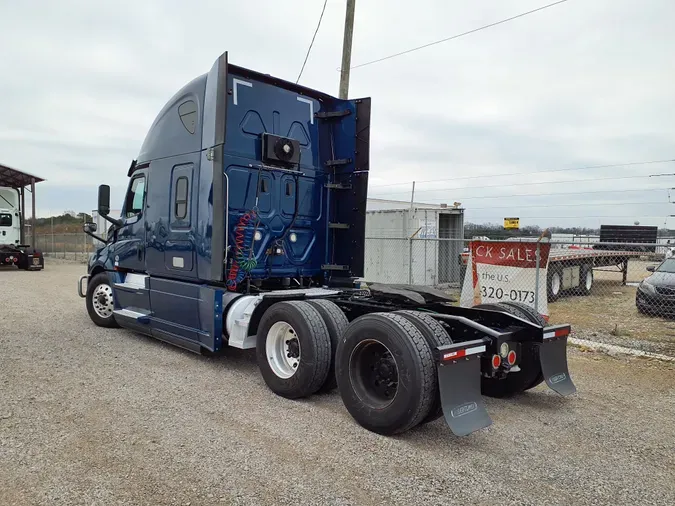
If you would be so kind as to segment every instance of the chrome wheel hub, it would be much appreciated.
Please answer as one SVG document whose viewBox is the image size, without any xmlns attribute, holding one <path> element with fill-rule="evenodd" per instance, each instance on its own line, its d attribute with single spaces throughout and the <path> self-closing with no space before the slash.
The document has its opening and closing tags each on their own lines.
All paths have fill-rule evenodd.
<svg viewBox="0 0 675 506">
<path fill-rule="evenodd" d="M 106 319 L 112 316 L 114 308 L 112 288 L 106 284 L 101 284 L 96 287 L 92 296 L 92 305 L 96 314 L 100 317 Z"/>
<path fill-rule="evenodd" d="M 266 342 L 266 352 L 268 363 L 274 374 L 283 379 L 287 379 L 293 376 L 299 366 L 301 355 L 300 343 L 295 331 L 291 325 L 285 322 L 281 321 L 274 323 L 268 332 Z"/>
</svg>

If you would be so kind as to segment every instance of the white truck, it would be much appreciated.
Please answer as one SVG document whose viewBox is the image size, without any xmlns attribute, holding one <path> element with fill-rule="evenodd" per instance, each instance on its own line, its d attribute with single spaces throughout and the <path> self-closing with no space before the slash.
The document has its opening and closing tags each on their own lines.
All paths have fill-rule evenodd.
<svg viewBox="0 0 675 506">
<path fill-rule="evenodd" d="M 43 179 L 0 164 L 0 266 L 15 266 L 22 270 L 42 270 L 44 266 L 44 258 L 41 252 L 34 247 L 24 244 L 25 240 L 23 227 L 25 222 L 25 194 L 27 187 L 31 194 L 33 211 L 32 222 L 34 231 L 35 219 L 35 183 L 43 181 Z M 33 232 L 33 244 L 36 236 Z"/>
<path fill-rule="evenodd" d="M 17 245 L 20 243 L 21 232 L 19 198 L 19 194 L 16 189 L 3 187 L 5 188 L 0 188 L 0 244 Z"/>
</svg>

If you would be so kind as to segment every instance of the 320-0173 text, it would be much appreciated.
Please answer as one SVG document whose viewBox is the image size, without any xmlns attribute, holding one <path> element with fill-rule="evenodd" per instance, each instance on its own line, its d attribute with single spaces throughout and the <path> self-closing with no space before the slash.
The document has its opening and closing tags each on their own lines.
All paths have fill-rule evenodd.
<svg viewBox="0 0 675 506">
<path fill-rule="evenodd" d="M 524 290 L 506 290 L 489 286 L 481 286 L 482 297 L 502 300 L 507 299 L 516 302 L 524 302 L 533 303 L 535 302 L 534 291 Z"/>
</svg>

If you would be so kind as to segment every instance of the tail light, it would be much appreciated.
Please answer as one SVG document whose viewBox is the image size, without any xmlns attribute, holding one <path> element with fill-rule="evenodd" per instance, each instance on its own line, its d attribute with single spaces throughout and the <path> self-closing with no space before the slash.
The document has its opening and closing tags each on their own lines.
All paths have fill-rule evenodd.
<svg viewBox="0 0 675 506">
<path fill-rule="evenodd" d="M 507 360 L 509 365 L 511 366 L 515 364 L 516 360 L 516 352 L 513 350 L 512 350 L 508 353 Z"/>
<path fill-rule="evenodd" d="M 501 364 L 501 360 L 500 356 L 495 354 L 495 355 L 492 356 L 492 366 L 494 369 L 498 369 L 499 368 Z"/>
</svg>

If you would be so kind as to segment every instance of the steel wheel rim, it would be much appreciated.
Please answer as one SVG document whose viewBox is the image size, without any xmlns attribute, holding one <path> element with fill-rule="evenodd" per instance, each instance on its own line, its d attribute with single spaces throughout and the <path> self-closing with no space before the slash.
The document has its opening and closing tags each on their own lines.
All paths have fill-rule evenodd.
<svg viewBox="0 0 675 506">
<path fill-rule="evenodd" d="M 590 290 L 592 286 L 592 271 L 588 270 L 586 274 L 586 279 L 585 281 L 586 289 L 590 291 Z"/>
<path fill-rule="evenodd" d="M 295 374 L 299 366 L 301 355 L 300 343 L 296 333 L 292 326 L 288 322 L 280 321 L 273 324 L 267 333 L 266 346 L 266 352 L 268 364 L 275 375 L 283 379 L 289 379 Z"/>
<path fill-rule="evenodd" d="M 559 292 L 561 283 L 559 275 L 555 272 L 552 277 L 551 285 L 552 293 L 556 296 Z"/>
<path fill-rule="evenodd" d="M 111 317 L 114 309 L 113 296 L 112 288 L 106 284 L 101 284 L 96 287 L 92 296 L 92 305 L 95 312 L 98 316 L 104 319 Z"/>
<path fill-rule="evenodd" d="M 373 339 L 368 339 L 361 342 L 353 349 L 349 361 L 349 376 L 351 385 L 354 392 L 363 402 L 377 409 L 383 409 L 393 403 L 398 393 L 398 368 L 392 352 L 380 341 Z"/>
</svg>

